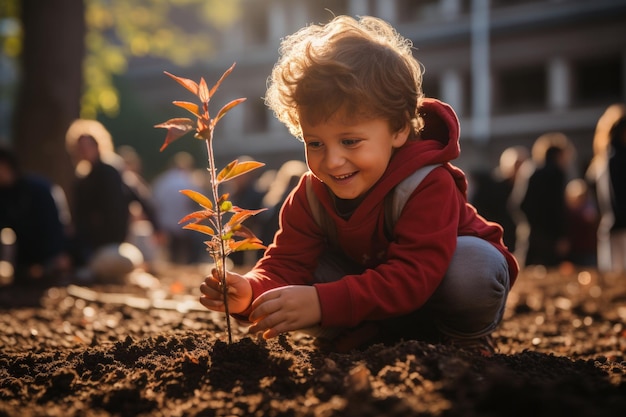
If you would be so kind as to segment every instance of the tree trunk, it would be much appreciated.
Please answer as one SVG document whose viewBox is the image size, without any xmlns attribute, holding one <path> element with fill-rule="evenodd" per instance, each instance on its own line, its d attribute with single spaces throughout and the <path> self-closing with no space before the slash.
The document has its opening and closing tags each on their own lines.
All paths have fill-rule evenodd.
<svg viewBox="0 0 626 417">
<path fill-rule="evenodd" d="M 85 7 L 82 0 L 22 0 L 22 21 L 24 30 L 22 60 L 22 77 L 17 99 L 13 129 L 13 143 L 24 170 L 41 174 L 62 187 L 70 199 L 70 189 L 73 176 L 73 167 L 65 148 L 65 133 L 71 122 L 79 116 L 82 81 L 82 66 L 85 53 L 84 39 L 85 35 Z"/>
</svg>

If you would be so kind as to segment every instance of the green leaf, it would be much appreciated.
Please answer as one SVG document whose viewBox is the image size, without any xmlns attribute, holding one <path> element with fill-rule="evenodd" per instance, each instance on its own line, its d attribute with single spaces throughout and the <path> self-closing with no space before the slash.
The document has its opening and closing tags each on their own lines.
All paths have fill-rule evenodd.
<svg viewBox="0 0 626 417">
<path fill-rule="evenodd" d="M 184 226 L 183 225 L 183 229 L 195 230 L 196 231 L 212 236 L 216 235 L 215 234 L 214 230 L 212 228 L 208 226 L 195 223 L 191 223 Z"/>
<path fill-rule="evenodd" d="M 213 206 L 213 205 L 210 199 L 202 194 L 193 190 L 187 190 L 180 190 L 180 192 L 190 198 L 197 203 L 203 207 L 208 210 L 212 210 Z"/>
<path fill-rule="evenodd" d="M 176 76 L 166 71 L 164 71 L 164 73 L 176 81 L 187 89 L 195 95 L 198 96 L 198 84 L 192 80 Z"/>
<path fill-rule="evenodd" d="M 183 108 L 187 110 L 193 114 L 198 117 L 201 117 L 200 110 L 199 106 L 197 104 L 189 102 L 181 101 L 174 101 L 173 104 L 179 107 Z"/>
<path fill-rule="evenodd" d="M 221 170 L 216 179 L 220 182 L 226 181 L 246 173 L 260 167 L 264 166 L 265 164 L 260 162 L 252 161 L 246 161 L 238 164 L 238 160 L 234 160 Z"/>
<path fill-rule="evenodd" d="M 169 121 L 153 126 L 156 128 L 164 128 L 168 130 L 165 141 L 159 150 L 162 151 L 171 143 L 183 136 L 189 132 L 195 130 L 195 126 L 194 122 L 190 119 L 186 118 L 176 118 L 168 120 Z"/>
</svg>

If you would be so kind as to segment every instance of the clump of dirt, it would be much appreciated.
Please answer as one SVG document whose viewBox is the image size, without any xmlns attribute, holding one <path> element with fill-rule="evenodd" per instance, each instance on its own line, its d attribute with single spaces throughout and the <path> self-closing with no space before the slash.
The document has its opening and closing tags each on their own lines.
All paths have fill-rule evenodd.
<svg viewBox="0 0 626 417">
<path fill-rule="evenodd" d="M 512 292 L 503 324 L 494 335 L 500 353 L 489 358 L 444 345 L 415 340 L 405 340 L 345 353 L 320 350 L 307 335 L 290 334 L 268 341 L 246 335 L 246 328 L 235 325 L 234 344 L 226 343 L 224 318 L 194 305 L 202 274 L 191 268 L 171 268 L 162 274 L 158 288 L 142 288 L 135 285 L 84 288 L 75 286 L 47 288 L 38 295 L 24 289 L 3 289 L 0 294 L 3 309 L 0 324 L 0 416 L 403 416 L 614 416 L 626 413 L 626 327 L 626 276 L 600 276 L 596 271 L 525 269 Z"/>
</svg>

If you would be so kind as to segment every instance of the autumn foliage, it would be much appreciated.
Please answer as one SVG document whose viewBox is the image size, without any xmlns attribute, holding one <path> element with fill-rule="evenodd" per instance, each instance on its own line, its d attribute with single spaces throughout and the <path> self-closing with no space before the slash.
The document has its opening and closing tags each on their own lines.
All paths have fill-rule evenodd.
<svg viewBox="0 0 626 417">
<path fill-rule="evenodd" d="M 210 100 L 221 84 L 234 68 L 234 63 L 221 77 L 210 90 L 202 77 L 199 83 L 189 79 L 178 77 L 167 72 L 164 73 L 175 80 L 198 98 L 201 104 L 184 101 L 174 101 L 173 104 L 186 110 L 195 116 L 195 121 L 190 118 L 173 118 L 154 127 L 168 129 L 161 151 L 173 142 L 188 133 L 193 132 L 196 139 L 205 141 L 206 145 L 212 195 L 208 197 L 201 193 L 191 190 L 180 191 L 199 205 L 200 209 L 189 214 L 180 220 L 183 228 L 193 230 L 208 236 L 208 240 L 204 242 L 210 255 L 214 261 L 216 270 L 221 282 L 226 315 L 229 343 L 233 341 L 229 316 L 227 293 L 225 262 L 230 253 L 240 251 L 265 249 L 265 247 L 249 228 L 242 224 L 245 220 L 265 210 L 266 209 L 250 210 L 235 206 L 229 199 L 229 193 L 220 194 L 219 187 L 225 182 L 263 166 L 262 162 L 250 161 L 240 162 L 235 159 L 218 172 L 215 163 L 213 144 L 213 134 L 216 125 L 225 114 L 236 106 L 243 102 L 245 98 L 236 99 L 223 106 L 215 117 L 211 117 L 209 110 Z"/>
</svg>

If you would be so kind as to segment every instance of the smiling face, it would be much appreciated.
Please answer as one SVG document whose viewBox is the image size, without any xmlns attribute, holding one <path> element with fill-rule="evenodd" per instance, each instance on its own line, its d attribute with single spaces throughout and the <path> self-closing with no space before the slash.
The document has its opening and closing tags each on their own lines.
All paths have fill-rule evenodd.
<svg viewBox="0 0 626 417">
<path fill-rule="evenodd" d="M 347 117 L 335 116 L 328 120 L 324 120 L 314 125 L 309 123 L 306 117 L 300 117 L 305 146 L 307 163 L 313 174 L 327 185 L 336 196 L 342 199 L 355 199 L 363 196 L 382 177 L 395 148 L 403 146 L 409 135 L 410 129 L 409 125 L 397 132 L 391 132 L 388 121 L 382 118 L 359 118 L 350 124 Z"/>
</svg>

